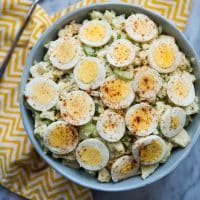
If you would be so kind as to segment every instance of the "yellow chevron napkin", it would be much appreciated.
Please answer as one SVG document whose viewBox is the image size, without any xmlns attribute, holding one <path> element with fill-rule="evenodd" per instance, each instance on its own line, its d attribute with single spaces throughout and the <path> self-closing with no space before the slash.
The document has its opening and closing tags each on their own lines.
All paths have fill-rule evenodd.
<svg viewBox="0 0 200 200">
<path fill-rule="evenodd" d="M 96 2 L 95 0 L 85 0 L 68 7 L 62 11 L 50 16 L 39 6 L 37 6 L 31 21 L 24 32 L 13 54 L 9 64 L 0 83 L 0 184 L 1 184 L 20 195 L 30 199 L 44 200 L 57 199 L 66 199 L 70 200 L 75 199 L 87 200 L 92 199 L 90 190 L 77 185 L 68 180 L 65 179 L 58 174 L 39 157 L 28 139 L 23 127 L 20 116 L 19 105 L 19 86 L 24 64 L 30 47 L 34 45 L 41 35 L 43 31 L 61 16 L 77 8 Z M 16 34 L 24 19 L 24 17 L 30 8 L 31 2 L 26 0 L 0 0 L 0 62 L 1 64 L 14 39 Z M 136 4 L 155 11 L 173 21 L 178 28 L 183 30 L 187 21 L 191 5 L 191 0 L 122 0 L 125 2 Z M 101 0 L 97 2 L 102 2 L 106 0 Z"/>
</svg>

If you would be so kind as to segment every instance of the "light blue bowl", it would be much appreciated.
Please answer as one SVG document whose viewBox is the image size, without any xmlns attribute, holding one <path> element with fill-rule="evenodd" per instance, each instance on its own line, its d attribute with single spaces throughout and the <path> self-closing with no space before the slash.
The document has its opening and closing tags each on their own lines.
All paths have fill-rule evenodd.
<svg viewBox="0 0 200 200">
<path fill-rule="evenodd" d="M 111 9 L 117 12 L 117 14 L 124 14 L 128 15 L 133 12 L 137 12 L 146 14 L 158 24 L 160 24 L 163 28 L 164 33 L 168 34 L 176 38 L 176 42 L 177 42 L 181 50 L 186 54 L 188 58 L 195 57 L 195 62 L 193 65 L 195 74 L 197 79 L 195 87 L 197 92 L 197 95 L 200 96 L 200 67 L 197 56 L 194 50 L 186 39 L 182 32 L 180 32 L 177 28 L 164 18 L 150 11 L 130 4 L 116 3 L 103 3 L 101 4 L 96 4 L 81 8 L 66 15 L 61 18 L 49 28 L 42 36 L 32 50 L 27 60 L 25 68 L 23 74 L 21 82 L 20 101 L 20 108 L 24 126 L 27 133 L 33 145 L 42 158 L 52 167 L 59 173 L 65 177 L 79 184 L 93 189 L 105 191 L 121 191 L 139 188 L 152 183 L 162 178 L 174 170 L 182 160 L 186 157 L 193 146 L 197 140 L 200 132 L 199 128 L 200 126 L 200 114 L 196 115 L 195 118 L 188 128 L 188 132 L 192 138 L 191 144 L 185 148 L 174 151 L 167 162 L 163 165 L 158 168 L 155 173 L 145 180 L 143 180 L 139 177 L 135 177 L 122 181 L 118 183 L 99 183 L 96 179 L 81 171 L 70 168 L 62 165 L 62 164 L 43 153 L 40 145 L 34 136 L 33 131 L 34 124 L 33 123 L 33 119 L 31 113 L 24 105 L 24 101 L 23 94 L 26 83 L 29 76 L 29 69 L 35 60 L 37 61 L 41 61 L 46 51 L 43 45 L 50 41 L 55 40 L 57 37 L 58 30 L 68 23 L 72 20 L 79 22 L 88 17 L 88 13 L 93 10 L 97 10 L 104 11 L 107 9 Z"/>
</svg>

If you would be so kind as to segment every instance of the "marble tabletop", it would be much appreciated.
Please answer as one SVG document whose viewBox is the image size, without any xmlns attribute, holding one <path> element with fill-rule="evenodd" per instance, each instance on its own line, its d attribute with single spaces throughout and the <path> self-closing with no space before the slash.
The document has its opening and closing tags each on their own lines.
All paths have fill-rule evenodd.
<svg viewBox="0 0 200 200">
<path fill-rule="evenodd" d="M 170 199 L 177 200 L 194 200 L 199 199 L 200 181 L 200 138 L 191 151 L 189 155 L 171 174 L 159 181 L 146 187 L 135 190 L 125 192 L 111 193 L 95 191 L 92 191 L 93 193 L 94 200 L 109 200 L 113 199 L 120 200 L 144 200 L 142 199 L 149 200 L 166 200 Z M 185 34 L 196 50 L 200 57 L 200 22 L 199 18 L 200 16 L 199 12 L 200 8 L 200 0 L 193 0 L 192 8 L 187 26 L 185 32 Z M 53 13 L 60 9 L 79 0 L 43 0 L 41 4 L 44 9 L 49 13 Z M 0 186 L 0 200 L 22 200 L 24 199 L 10 192 L 6 189 Z"/>
</svg>

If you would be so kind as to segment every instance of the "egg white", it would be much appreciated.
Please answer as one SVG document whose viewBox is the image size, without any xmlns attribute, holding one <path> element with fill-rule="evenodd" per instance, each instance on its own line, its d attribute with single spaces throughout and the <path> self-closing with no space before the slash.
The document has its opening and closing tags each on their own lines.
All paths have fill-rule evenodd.
<svg viewBox="0 0 200 200">
<path fill-rule="evenodd" d="M 181 61 L 181 55 L 177 46 L 174 39 L 172 37 L 163 35 L 156 40 L 153 41 L 148 52 L 148 60 L 151 67 L 155 69 L 160 73 L 169 73 L 175 71 L 179 65 Z M 171 60 L 165 55 L 169 55 L 173 56 L 171 63 L 168 63 L 169 66 L 161 66 L 157 63 L 162 61 L 162 63 L 168 59 Z M 155 52 L 155 50 L 157 54 L 159 51 L 161 55 L 159 55 L 157 62 L 154 57 Z M 163 49 L 165 46 L 165 51 L 163 50 L 158 50 L 158 48 L 159 48 Z M 161 53 L 162 52 L 164 53 Z"/>
<path fill-rule="evenodd" d="M 139 103 L 141 104 L 136 104 L 130 107 L 127 111 L 125 117 L 126 124 L 128 129 L 135 135 L 140 136 L 145 136 L 149 135 L 155 131 L 158 123 L 158 117 L 156 113 L 156 111 L 153 107 L 146 103 Z M 142 126 L 140 123 L 148 123 L 146 128 L 144 129 L 139 128 L 136 126 Z M 134 119 L 133 117 L 132 115 L 134 115 Z M 142 124 L 144 125 L 146 124 Z"/>
<path fill-rule="evenodd" d="M 49 59 L 53 66 L 54 66 L 59 69 L 64 70 L 68 70 L 72 68 L 76 65 L 79 60 L 81 54 L 81 50 L 79 44 L 73 39 L 68 39 L 68 40 L 61 38 L 57 39 L 57 40 L 50 42 L 49 50 L 48 51 Z M 70 60 L 64 62 L 60 60 L 62 58 L 60 57 L 65 57 L 69 56 L 70 52 L 74 52 L 74 55 L 70 55 L 73 57 L 69 59 Z M 60 45 L 64 45 L 64 44 L 68 45 L 67 49 L 63 50 L 64 49 L 57 49 Z M 72 49 L 69 49 L 70 45 Z M 59 54 L 59 58 L 58 56 L 57 54 Z"/>
<path fill-rule="evenodd" d="M 181 106 L 187 106 L 191 104 L 194 101 L 195 97 L 195 91 L 194 86 L 190 78 L 188 78 L 188 76 L 184 74 L 176 74 L 172 76 L 167 84 L 167 94 L 170 100 L 175 104 Z"/>
<path fill-rule="evenodd" d="M 60 105 L 61 115 L 66 122 L 73 125 L 78 126 L 88 123 L 92 118 L 94 114 L 95 110 L 95 107 L 93 99 L 85 92 L 78 90 L 77 91 L 73 91 L 66 94 L 65 95 L 62 100 Z"/>
<path fill-rule="evenodd" d="M 131 177 L 138 174 L 139 168 L 139 162 L 138 162 L 134 159 L 132 155 L 126 155 L 114 160 L 116 161 L 112 164 L 111 171 L 111 175 L 113 182 L 117 182 L 124 179 Z M 124 170 L 126 171 L 123 171 Z"/>
<path fill-rule="evenodd" d="M 186 115 L 185 111 L 181 108 L 177 107 L 175 107 L 166 110 L 161 117 L 160 123 L 160 127 L 161 131 L 164 136 L 169 138 L 174 136 L 181 132 L 185 124 L 186 120 Z M 172 127 L 171 123 L 175 123 L 174 126 L 176 127 Z M 175 122 L 171 121 L 173 120 L 174 117 Z"/>
<path fill-rule="evenodd" d="M 156 97 L 162 86 L 162 80 L 158 72 L 155 70 L 151 68 L 147 67 L 141 67 L 137 72 L 134 78 L 133 83 L 133 88 L 135 92 L 137 92 L 140 97 L 144 99 L 151 99 Z M 142 87 L 141 85 L 142 83 Z"/>
<path fill-rule="evenodd" d="M 72 126 L 63 121 L 58 121 L 51 123 L 47 128 L 47 129 L 44 134 L 44 143 L 47 148 L 52 152 L 61 155 L 66 154 L 74 150 L 78 143 L 78 133 L 76 129 Z M 69 144 L 65 144 L 65 147 L 55 146 L 50 142 L 49 138 L 54 130 L 57 129 L 64 129 L 65 131 L 64 127 L 68 127 L 71 131 L 71 137 L 73 138 L 70 138 L 71 140 Z M 60 141 L 63 140 L 64 135 L 60 136 L 63 137 L 59 139 Z M 69 135 L 69 133 L 64 133 L 67 134 Z M 61 133 L 63 134 L 63 130 Z"/>
<path fill-rule="evenodd" d="M 135 95 L 132 87 L 132 83 L 131 82 L 127 82 L 120 79 L 119 79 L 113 75 L 112 75 L 105 79 L 105 80 L 103 84 L 101 85 L 100 90 L 100 96 L 104 104 L 110 108 L 115 109 L 121 109 L 130 106 L 134 99 Z M 121 94 L 124 91 L 122 87 L 120 92 L 120 86 L 121 85 L 123 84 L 127 87 L 128 91 L 126 96 L 122 99 L 118 101 L 118 100 L 115 101 L 114 102 L 112 96 L 109 100 L 108 97 L 106 95 L 111 95 L 119 96 L 118 92 L 119 93 Z M 118 85 L 115 84 L 116 82 L 117 81 L 122 83 L 120 85 Z M 111 88 L 112 85 L 115 88 Z M 114 81 L 114 84 L 111 83 Z"/>
<path fill-rule="evenodd" d="M 116 142 L 120 140 L 123 136 L 125 132 L 125 122 L 123 117 L 119 114 L 115 112 L 110 110 L 106 110 L 105 112 L 101 114 L 97 122 L 96 127 L 98 132 L 101 137 L 107 141 L 112 142 Z"/>
<path fill-rule="evenodd" d="M 84 89 L 82 90 L 87 90 L 94 89 L 98 88 L 103 82 L 105 80 L 106 72 L 104 65 L 100 59 L 93 57 L 85 57 L 78 63 L 74 69 L 73 75 L 74 73 L 74 78 L 79 88 Z M 79 79 L 79 76 L 78 71 L 80 66 L 82 62 L 88 62 L 88 61 L 96 63 L 96 64 L 98 68 L 97 75 L 95 78 L 95 79 L 88 83 L 84 83 L 83 81 Z M 89 77 L 90 71 L 85 70 L 84 75 Z"/>
<path fill-rule="evenodd" d="M 26 98 L 29 105 L 34 109 L 38 111 L 45 111 L 51 109 L 58 101 L 58 87 L 56 83 L 50 79 L 42 77 L 36 77 L 38 78 L 31 79 L 27 84 L 25 88 L 25 98 Z"/>
<path fill-rule="evenodd" d="M 94 171 L 99 170 L 106 166 L 109 160 L 109 151 L 105 144 L 100 141 L 100 140 L 92 138 L 93 139 L 87 139 L 81 142 L 76 149 L 76 158 L 80 166 L 88 170 L 90 170 Z M 92 164 L 86 162 L 86 160 L 82 159 L 81 156 L 81 150 L 88 147 L 91 147 L 95 149 L 99 154 L 101 158 L 100 163 Z M 91 149 L 89 155 L 91 155 Z M 92 158 L 95 160 L 95 157 Z M 95 152 L 94 153 L 95 155 Z"/>
<path fill-rule="evenodd" d="M 152 135 L 142 138 L 138 139 L 132 146 L 132 151 L 133 155 L 136 159 L 139 162 L 143 165 L 149 165 L 158 163 L 162 160 L 166 153 L 167 149 L 167 147 L 165 141 L 160 137 L 156 135 Z M 156 160 L 148 161 L 142 161 L 140 158 L 140 152 L 141 148 L 146 146 L 147 145 L 151 144 L 153 141 L 157 141 L 162 147 L 161 154 L 159 156 Z"/>
<path fill-rule="evenodd" d="M 99 47 L 105 45 L 110 39 L 112 35 L 112 29 L 110 25 L 106 21 L 100 20 L 91 20 L 93 21 L 88 21 L 83 24 L 80 29 L 79 34 L 79 39 L 85 44 L 89 46 L 95 47 Z M 85 32 L 86 31 L 93 26 L 94 26 L 94 29 L 90 30 L 90 33 L 88 34 L 96 35 L 100 34 L 96 31 L 99 29 L 95 28 L 95 26 L 99 26 L 105 28 L 105 34 L 103 38 L 99 41 L 97 41 L 91 40 L 92 39 L 86 37 Z"/>
<path fill-rule="evenodd" d="M 134 15 L 130 15 L 126 21 L 125 29 L 129 37 L 135 41 L 140 42 L 147 42 L 155 38 L 158 34 L 158 29 L 155 23 L 147 16 L 143 14 L 132 14 Z"/>
<path fill-rule="evenodd" d="M 133 63 L 135 58 L 136 52 L 136 48 L 129 40 L 125 39 L 119 39 L 117 40 L 116 40 L 112 43 L 107 52 L 107 55 L 106 55 L 108 62 L 112 65 L 116 67 L 124 67 L 129 65 Z M 119 57 L 117 58 L 116 59 L 116 54 Z M 126 57 L 125 55 L 128 53 L 128 54 Z M 126 51 L 128 50 L 129 52 Z"/>
</svg>

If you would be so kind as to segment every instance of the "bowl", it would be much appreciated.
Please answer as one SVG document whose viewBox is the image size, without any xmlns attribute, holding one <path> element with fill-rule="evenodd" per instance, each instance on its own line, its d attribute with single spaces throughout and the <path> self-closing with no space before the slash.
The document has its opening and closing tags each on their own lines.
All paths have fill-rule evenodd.
<svg viewBox="0 0 200 200">
<path fill-rule="evenodd" d="M 200 133 L 200 113 L 196 115 L 193 121 L 187 129 L 192 139 L 191 143 L 187 147 L 183 149 L 179 149 L 173 152 L 169 159 L 165 164 L 160 166 L 151 176 L 144 180 L 139 177 L 133 177 L 122 181 L 117 183 L 100 183 L 94 178 L 82 171 L 70 168 L 63 165 L 49 156 L 44 153 L 40 145 L 34 136 L 33 131 L 34 123 L 31 112 L 25 107 L 25 101 L 23 95 L 26 83 L 29 76 L 29 69 L 35 60 L 37 61 L 41 61 L 46 51 L 43 45 L 51 41 L 56 39 L 59 28 L 60 29 L 67 24 L 72 20 L 79 22 L 88 17 L 89 12 L 96 10 L 103 11 L 107 9 L 116 11 L 117 14 L 124 14 L 128 15 L 134 12 L 143 13 L 147 15 L 159 25 L 162 25 L 164 33 L 168 34 L 176 38 L 176 41 L 180 48 L 186 55 L 189 58 L 195 57 L 195 61 L 193 64 L 194 70 L 197 80 L 195 86 L 197 92 L 197 96 L 200 96 L 200 65 L 198 61 L 199 60 L 194 50 L 190 44 L 186 39 L 183 33 L 180 31 L 172 24 L 164 18 L 157 14 L 153 12 L 140 7 L 135 6 L 131 4 L 125 3 L 102 3 L 100 4 L 95 4 L 80 8 L 63 16 L 51 26 L 47 30 L 41 37 L 33 48 L 29 55 L 27 59 L 26 65 L 22 76 L 20 92 L 20 106 L 21 114 L 24 126 L 30 140 L 37 151 L 42 158 L 53 168 L 59 173 L 63 176 L 83 186 L 97 190 L 106 191 L 122 191 L 139 188 L 147 185 L 159 180 L 174 170 L 187 155 L 197 140 Z"/>
</svg>

